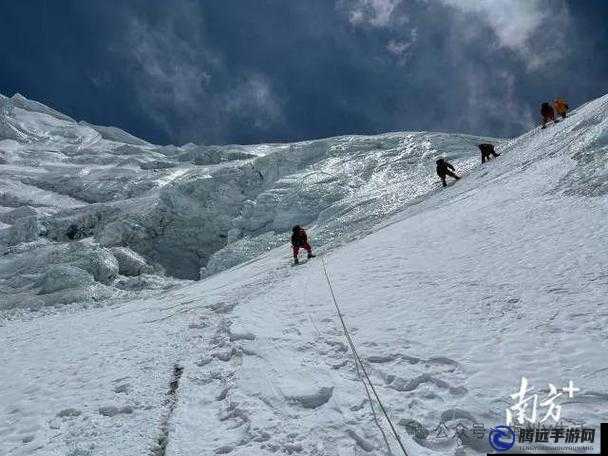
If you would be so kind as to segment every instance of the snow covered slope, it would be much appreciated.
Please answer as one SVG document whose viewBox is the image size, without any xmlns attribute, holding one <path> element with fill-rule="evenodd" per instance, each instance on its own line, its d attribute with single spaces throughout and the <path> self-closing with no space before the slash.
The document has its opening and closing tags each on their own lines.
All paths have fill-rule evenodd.
<svg viewBox="0 0 608 456">
<path fill-rule="evenodd" d="M 434 171 L 434 158 L 448 154 L 462 171 L 470 169 L 476 164 L 475 144 L 484 138 L 436 133 L 394 133 L 371 137 L 349 136 L 296 143 L 249 146 L 154 146 L 116 128 L 96 126 L 74 120 L 40 104 L 18 96 L 0 99 L 0 246 L 0 310 L 31 309 L 111 299 L 131 299 L 137 291 L 177 286 L 176 279 L 197 279 L 242 263 L 286 242 L 293 224 L 312 225 L 317 247 L 331 247 L 363 235 L 377 223 L 436 189 L 438 184 Z"/>
<path fill-rule="evenodd" d="M 5 321 L 0 329 L 0 405 L 0 453 L 58 455 L 167 455 L 221 454 L 388 455 L 358 377 L 327 288 L 321 262 L 325 260 L 339 303 L 372 378 L 411 455 L 485 454 L 488 440 L 464 436 L 462 447 L 451 436 L 460 425 L 501 425 L 522 376 L 546 395 L 548 382 L 561 386 L 572 380 L 580 390 L 574 399 L 561 401 L 564 422 L 596 426 L 608 415 L 607 349 L 607 204 L 608 96 L 585 105 L 563 122 L 501 144 L 502 157 L 477 168 L 475 150 L 463 146 L 474 138 L 423 134 L 411 138 L 427 138 L 429 145 L 418 183 L 431 182 L 433 169 L 425 163 L 438 153 L 437 145 L 462 141 L 457 166 L 468 171 L 463 180 L 442 191 L 417 190 L 404 181 L 404 193 L 414 188 L 400 208 L 392 206 L 381 180 L 368 191 L 386 204 L 386 211 L 371 204 L 371 217 L 343 212 L 345 221 L 363 220 L 360 233 L 372 233 L 331 250 L 297 268 L 289 267 L 289 247 L 285 244 L 251 261 L 186 286 L 74 312 Z M 407 160 L 400 143 L 409 134 L 391 134 L 378 138 L 345 138 L 306 143 L 310 152 L 315 144 L 325 144 L 318 158 L 298 162 L 290 146 L 271 146 L 236 169 L 252 166 L 270 180 L 270 169 L 284 177 L 317 163 L 351 165 L 346 153 L 335 157 L 327 152 L 327 143 L 364 144 L 356 155 L 365 166 L 365 152 L 390 164 L 390 152 L 369 144 L 375 141 L 396 141 L 395 160 Z M 194 177 L 184 174 L 165 185 L 181 189 L 171 195 L 188 194 L 192 180 L 201 181 L 200 164 Z M 313 240 L 331 240 L 331 222 L 323 226 L 317 213 L 312 230 Z M 221 175 L 234 166 L 221 164 L 210 170 Z M 374 179 L 373 173 L 363 176 L 359 190 Z M 443 426 L 450 431 L 447 438 L 435 431 Z M 400 454 L 393 438 L 389 440 L 395 454 Z M 239 220 L 257 219 L 241 212 Z M 402 173 L 388 182 L 396 186 Z M 371 229 L 372 220 L 382 226 Z"/>
</svg>

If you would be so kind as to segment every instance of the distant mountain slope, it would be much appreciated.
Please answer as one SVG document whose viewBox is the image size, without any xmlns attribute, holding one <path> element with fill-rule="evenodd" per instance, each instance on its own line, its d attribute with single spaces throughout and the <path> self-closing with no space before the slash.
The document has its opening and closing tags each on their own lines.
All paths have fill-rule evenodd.
<svg viewBox="0 0 608 456">
<path fill-rule="evenodd" d="M 102 138 L 110 141 L 121 142 L 127 144 L 135 145 L 139 145 L 146 146 L 151 144 L 146 141 L 136 137 L 120 129 L 115 127 L 101 126 L 90 124 L 81 120 L 79 124 L 89 127 L 95 130 L 101 134 Z"/>
</svg>

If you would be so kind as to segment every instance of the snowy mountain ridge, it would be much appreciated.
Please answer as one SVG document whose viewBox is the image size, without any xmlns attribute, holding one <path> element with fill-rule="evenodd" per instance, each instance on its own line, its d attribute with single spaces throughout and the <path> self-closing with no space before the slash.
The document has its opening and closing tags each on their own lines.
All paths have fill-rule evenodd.
<svg viewBox="0 0 608 456">
<path fill-rule="evenodd" d="M 235 202 L 234 187 L 256 197 L 237 206 L 225 226 L 257 235 L 259 227 L 282 227 L 302 218 L 312 225 L 312 240 L 328 246 L 323 256 L 291 269 L 287 244 L 234 267 L 172 289 L 108 299 L 103 306 L 3 322 L 0 362 L 11 375 L 0 376 L 0 450 L 1 454 L 88 455 L 160 455 L 229 454 L 235 456 L 293 454 L 322 456 L 390 454 L 376 424 L 336 314 L 321 265 L 324 260 L 347 323 L 374 383 L 410 455 L 479 455 L 490 451 L 487 435 L 481 439 L 468 432 L 453 438 L 458 429 L 505 424 L 506 410 L 524 375 L 539 394 L 547 394 L 548 382 L 562 387 L 571 380 L 580 390 L 574 399 L 561 402 L 564 424 L 596 427 L 608 414 L 607 360 L 608 328 L 606 259 L 608 255 L 607 201 L 608 101 L 607 95 L 578 108 L 567 120 L 500 143 L 501 158 L 477 167 L 476 138 L 428 133 L 394 133 L 371 138 L 345 137 L 288 145 L 243 146 L 237 150 L 256 157 L 207 165 L 168 168 L 160 173 L 157 183 L 131 199 L 89 203 L 20 180 L 42 174 L 29 149 L 41 143 L 0 142 L 9 162 L 2 171 L 5 199 L 19 208 L 17 188 L 29 189 L 30 207 L 74 220 L 72 210 L 91 206 L 93 234 L 77 241 L 37 239 L 16 244 L 1 265 L 31 251 L 41 253 L 47 242 L 103 250 L 96 226 L 97 208 L 142 214 L 160 199 L 179 214 L 194 201 Z M 428 161 L 447 152 L 465 178 L 439 192 Z M 63 160 L 62 171 L 78 168 L 77 176 L 117 174 L 117 165 L 74 165 L 67 153 L 47 150 L 58 134 L 53 133 L 39 152 Z M 155 156 L 154 160 L 173 162 L 182 153 L 192 160 L 220 155 L 234 148 L 187 148 Z M 98 154 L 108 160 L 122 160 L 123 143 L 119 153 L 96 140 Z M 360 232 L 343 245 L 332 244 L 332 233 L 346 233 L 351 225 Z M 136 161 L 147 162 L 155 146 L 138 146 L 131 150 Z M 313 201 L 296 209 L 288 196 L 310 194 Z M 348 194 L 318 208 L 330 189 Z M 88 263 L 68 262 L 60 254 L 61 265 L 87 272 Z M 3 286 L 16 287 L 17 280 L 4 265 Z M 393 454 L 400 453 L 385 421 L 381 420 Z M 259 194 L 258 170 L 269 185 Z M 45 179 L 46 183 L 57 169 L 44 164 Z M 59 210 L 47 202 L 55 199 L 68 208 Z M 126 239 L 146 239 L 133 229 Z M 143 176 L 142 170 L 131 164 L 132 175 Z M 275 208 L 293 208 L 282 218 Z M 218 178 L 219 185 L 199 187 Z M 37 136 L 49 134 L 37 126 Z"/>
<path fill-rule="evenodd" d="M 41 104 L 17 95 L 11 98 L 3 97 L 0 121 L 0 249 L 5 253 L 0 264 L 0 293 L 8 300 L 0 309 L 31 308 L 123 298 L 137 292 L 177 286 L 180 279 L 195 280 L 247 261 L 286 242 L 293 224 L 306 224 L 314 233 L 316 247 L 332 247 L 369 232 L 379 222 L 437 188 L 433 159 L 448 154 L 464 172 L 476 163 L 475 144 L 487 138 L 437 133 L 392 133 L 371 137 L 349 136 L 286 144 L 266 144 L 251 146 L 155 146 L 121 130 L 78 122 Z"/>
</svg>

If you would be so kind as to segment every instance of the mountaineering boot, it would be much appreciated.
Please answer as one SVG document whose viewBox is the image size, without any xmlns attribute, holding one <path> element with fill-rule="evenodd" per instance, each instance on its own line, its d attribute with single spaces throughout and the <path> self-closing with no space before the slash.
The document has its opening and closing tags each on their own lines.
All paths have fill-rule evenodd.
<svg viewBox="0 0 608 456">
<path fill-rule="evenodd" d="M 308 259 L 316 257 L 317 256 L 311 253 L 310 252 L 307 256 Z"/>
<path fill-rule="evenodd" d="M 294 265 L 298 265 L 299 264 L 299 260 L 296 256 L 294 259 Z"/>
</svg>

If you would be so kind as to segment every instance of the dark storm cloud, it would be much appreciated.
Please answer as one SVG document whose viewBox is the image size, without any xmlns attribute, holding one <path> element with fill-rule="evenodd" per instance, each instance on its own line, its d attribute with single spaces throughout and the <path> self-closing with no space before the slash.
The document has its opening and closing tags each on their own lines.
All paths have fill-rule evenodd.
<svg viewBox="0 0 608 456">
<path fill-rule="evenodd" d="M 11 2 L 4 5 L 0 28 L 0 90 L 7 95 L 19 91 L 80 119 L 118 126 L 154 142 L 241 143 L 300 139 L 350 133 L 373 133 L 392 130 L 439 130 L 502 136 L 516 135 L 537 121 L 538 103 L 562 94 L 576 104 L 604 93 L 608 66 L 604 46 L 608 33 L 604 24 L 608 8 L 602 1 L 572 2 L 533 0 L 313 0 L 290 2 L 276 0 L 172 1 L 157 0 L 92 2 L 43 0 L 36 2 Z"/>
<path fill-rule="evenodd" d="M 239 59 L 232 62 L 222 48 L 221 35 L 231 40 L 231 30 L 228 26 L 220 35 L 220 44 L 209 29 L 207 13 L 198 3 L 183 2 L 168 8 L 160 3 L 156 11 L 161 15 L 142 14 L 135 10 L 130 11 L 127 29 L 120 44 L 111 50 L 132 63 L 128 72 L 130 80 L 136 81 L 133 90 L 137 103 L 163 130 L 168 135 L 173 135 L 181 142 L 201 138 L 215 142 L 225 140 L 235 130 L 261 133 L 280 126 L 282 118 L 282 104 L 273 94 L 270 79 L 254 65 L 244 65 Z"/>
</svg>

